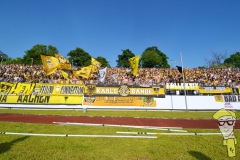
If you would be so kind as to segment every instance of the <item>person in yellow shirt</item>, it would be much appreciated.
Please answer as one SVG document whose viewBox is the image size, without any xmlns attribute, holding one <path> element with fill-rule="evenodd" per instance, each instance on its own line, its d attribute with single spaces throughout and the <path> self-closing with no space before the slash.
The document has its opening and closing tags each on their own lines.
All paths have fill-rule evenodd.
<svg viewBox="0 0 240 160">
<path fill-rule="evenodd" d="M 236 116 L 234 112 L 230 111 L 231 110 L 220 109 L 220 110 L 216 112 L 213 116 L 213 118 L 218 120 L 218 125 L 221 132 L 224 138 L 223 141 L 223 145 L 226 146 L 227 146 L 228 156 L 231 157 L 235 157 L 236 155 L 236 151 L 235 146 L 237 143 L 237 141 L 234 134 L 234 128 L 236 120 Z"/>
</svg>

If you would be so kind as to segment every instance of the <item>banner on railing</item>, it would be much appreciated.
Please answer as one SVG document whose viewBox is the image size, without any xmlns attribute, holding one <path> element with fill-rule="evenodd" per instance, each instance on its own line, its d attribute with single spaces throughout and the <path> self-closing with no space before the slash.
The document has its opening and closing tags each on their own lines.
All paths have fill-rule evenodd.
<svg viewBox="0 0 240 160">
<path fill-rule="evenodd" d="M 32 94 L 37 95 L 51 95 L 49 96 L 56 95 L 62 95 L 77 96 L 75 95 L 83 96 L 84 92 L 84 85 L 78 85 L 70 84 L 72 85 L 58 84 L 40 83 L 15 83 L 17 84 L 5 82 L 1 82 L 0 84 L 1 94 L 16 95 L 28 95 Z"/>
<path fill-rule="evenodd" d="M 230 87 L 224 87 L 226 86 L 222 87 L 213 87 L 208 86 L 204 87 L 201 87 L 199 90 L 200 94 L 224 94 L 231 93 L 232 91 Z"/>
<path fill-rule="evenodd" d="M 136 97 L 128 96 L 130 97 L 114 96 L 106 96 L 102 97 L 98 96 L 97 97 L 91 96 L 93 97 L 84 97 L 83 105 L 96 106 L 135 106 L 152 107 L 156 107 L 156 100 L 154 100 L 154 97 L 139 97 L 141 96 Z"/>
<path fill-rule="evenodd" d="M 199 84 L 197 83 L 185 83 L 185 87 L 184 88 L 184 83 L 166 83 L 166 86 L 165 86 L 167 90 L 185 90 L 183 89 L 188 90 L 199 90 Z"/>
<path fill-rule="evenodd" d="M 64 104 L 71 104 L 80 105 L 82 104 L 83 96 L 55 96 L 51 95 L 46 96 L 36 95 L 31 94 L 29 95 L 0 95 L 0 103 L 5 104 L 44 104 L 48 105 L 59 104 L 63 105 Z"/>
<path fill-rule="evenodd" d="M 160 87 L 161 86 L 147 87 L 137 87 L 124 85 L 114 86 L 93 85 L 92 85 L 86 85 L 85 88 L 84 96 L 86 97 L 93 96 L 124 96 L 122 97 L 132 96 L 151 97 L 165 97 L 165 95 L 164 88 Z"/>
<path fill-rule="evenodd" d="M 83 96 L 84 92 L 84 85 L 72 85 L 56 84 L 49 84 L 41 83 L 43 84 L 38 84 L 39 86 L 35 88 L 34 92 L 36 92 L 38 96 L 39 95 L 66 95 L 77 96 L 75 95 Z"/>
<path fill-rule="evenodd" d="M 240 96 L 238 95 L 215 95 L 214 97 L 216 102 L 223 102 L 223 104 L 224 108 L 228 108 L 228 109 L 232 108 L 231 109 L 235 107 L 234 106 L 238 103 L 240 103 Z"/>
<path fill-rule="evenodd" d="M 0 85 L 0 103 L 11 104 L 75 104 L 79 105 L 82 104 L 84 92 L 84 85 L 69 85 L 57 84 L 35 83 L 16 83 L 1 82 Z"/>
<path fill-rule="evenodd" d="M 214 97 L 216 102 L 240 102 L 240 96 L 238 95 L 215 95 Z"/>
</svg>

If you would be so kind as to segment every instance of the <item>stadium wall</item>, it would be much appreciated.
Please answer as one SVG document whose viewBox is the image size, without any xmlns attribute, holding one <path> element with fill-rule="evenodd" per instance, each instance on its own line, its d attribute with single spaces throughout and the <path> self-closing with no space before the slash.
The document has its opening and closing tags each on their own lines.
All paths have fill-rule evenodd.
<svg viewBox="0 0 240 160">
<path fill-rule="evenodd" d="M 236 95 L 229 95 L 207 96 L 184 96 L 170 95 L 166 95 L 165 98 L 153 98 L 156 102 L 156 106 L 147 105 L 143 106 L 103 106 L 81 105 L 49 105 L 35 104 L 37 105 L 29 104 L 0 104 L 0 108 L 22 108 L 43 109 L 96 109 L 113 109 L 118 110 L 122 109 L 131 110 L 218 110 L 222 108 L 234 110 L 240 110 L 240 96 Z"/>
</svg>

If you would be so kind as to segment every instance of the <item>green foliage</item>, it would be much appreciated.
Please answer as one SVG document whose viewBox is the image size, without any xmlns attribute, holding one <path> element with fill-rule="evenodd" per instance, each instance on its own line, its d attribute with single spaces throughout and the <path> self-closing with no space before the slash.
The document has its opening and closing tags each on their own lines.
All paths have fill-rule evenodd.
<svg viewBox="0 0 240 160">
<path fill-rule="evenodd" d="M 91 64 L 91 56 L 88 54 L 90 53 L 88 53 L 82 49 L 78 47 L 74 50 L 72 50 L 66 55 L 70 57 L 69 59 L 72 64 L 73 62 L 73 64 L 81 67 L 88 66 Z"/>
<path fill-rule="evenodd" d="M 143 69 L 144 68 L 152 68 L 158 66 L 156 67 L 163 68 L 170 68 L 170 66 L 167 61 L 168 57 L 162 52 L 160 50 L 159 51 L 157 47 L 153 46 L 154 47 L 148 47 L 142 54 L 141 61 Z"/>
<path fill-rule="evenodd" d="M 231 55 L 230 57 L 225 59 L 224 62 L 224 64 L 231 64 L 236 67 L 240 68 L 240 52 L 236 52 L 236 53 Z"/>
<path fill-rule="evenodd" d="M 198 68 L 201 69 L 205 69 L 207 67 L 203 66 L 199 66 Z"/>
<path fill-rule="evenodd" d="M 95 59 L 102 64 L 101 67 L 110 67 L 110 66 L 109 62 L 103 57 L 99 56 Z"/>
<path fill-rule="evenodd" d="M 12 60 L 13 65 L 14 64 L 25 64 L 24 61 L 24 60 L 25 59 L 18 57 Z"/>
<path fill-rule="evenodd" d="M 161 133 L 178 133 L 170 131 L 134 128 L 102 126 L 89 126 L 43 124 L 21 123 L 11 122 L 0 122 L 1 132 L 25 133 L 40 134 L 58 134 L 68 135 L 63 137 L 51 136 L 53 137 L 41 136 L 27 136 L 3 134 L 0 139 L 0 159 L 16 159 L 20 160 L 33 159 L 49 159 L 50 154 L 52 159 L 109 159 L 157 159 L 178 159 L 182 160 L 203 159 L 229 159 L 227 155 L 227 147 L 222 145 L 223 139 L 222 135 L 195 136 L 171 135 L 173 136 L 161 135 Z M 81 110 L 35 110 L 1 109 L 0 113 L 9 113 L 45 115 L 46 114 L 59 115 L 60 112 L 61 115 L 84 116 L 92 116 L 139 117 L 143 117 L 148 118 L 152 117 L 159 118 L 177 118 L 198 119 L 213 119 L 212 116 L 215 111 L 201 112 L 190 111 L 186 112 L 180 111 L 149 111 L 126 110 L 122 111 L 100 110 L 90 110 L 86 113 L 82 113 Z M 100 138 L 78 137 L 70 137 L 69 135 L 102 135 L 125 136 L 157 136 L 157 139 L 127 138 Z M 219 129 L 202 129 L 194 130 L 187 129 L 187 133 L 219 133 Z M 115 134 L 119 131 L 124 132 L 140 132 L 157 133 L 157 135 Z M 236 137 L 240 137 L 240 130 L 235 129 L 234 133 Z M 236 151 L 240 150 L 239 145 L 236 145 Z M 236 116 L 239 117 L 239 111 L 236 111 Z M 230 159 L 238 159 L 238 151 L 237 156 Z M 171 128 L 176 126 L 167 126 Z"/>
<path fill-rule="evenodd" d="M 24 64 L 32 65 L 31 64 L 33 61 L 33 64 L 41 65 L 42 63 L 41 56 L 40 58 L 41 53 L 43 55 L 54 56 L 54 53 L 58 53 L 58 51 L 56 47 L 49 45 L 48 46 L 46 45 L 38 44 L 34 46 L 29 50 L 25 51 L 25 55 L 23 56 L 24 62 Z"/>
<path fill-rule="evenodd" d="M 232 64 L 226 63 L 218 65 L 214 66 L 211 66 L 211 68 L 232 68 L 230 67 L 234 68 L 236 67 Z"/>
<path fill-rule="evenodd" d="M 130 64 L 128 60 L 133 57 L 136 56 L 128 49 L 124 49 L 126 50 L 122 50 L 122 54 L 120 55 L 118 55 L 118 60 L 116 60 L 117 64 L 117 67 L 124 67 L 129 68 L 130 66 Z"/>
<path fill-rule="evenodd" d="M 10 65 L 11 64 L 25 64 L 23 59 L 19 57 L 15 58 L 8 57 L 7 59 L 3 60 L 2 64 Z"/>
</svg>

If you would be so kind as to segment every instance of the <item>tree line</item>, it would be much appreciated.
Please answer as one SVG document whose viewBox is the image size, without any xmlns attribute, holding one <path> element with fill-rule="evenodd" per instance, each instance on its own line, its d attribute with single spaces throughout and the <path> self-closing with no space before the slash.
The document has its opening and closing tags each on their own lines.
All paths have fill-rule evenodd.
<svg viewBox="0 0 240 160">
<path fill-rule="evenodd" d="M 54 53 L 58 53 L 58 49 L 54 46 L 50 45 L 37 44 L 30 49 L 25 51 L 24 57 L 11 58 L 6 54 L 0 51 L 1 64 L 21 64 L 32 65 L 30 64 L 42 65 L 42 61 L 40 55 L 54 56 Z M 166 54 L 165 54 L 155 46 L 153 46 L 145 49 L 140 56 L 140 60 L 139 67 L 148 68 L 154 68 L 152 67 L 161 68 L 170 68 L 170 65 L 168 63 L 168 58 Z M 207 60 L 205 57 L 206 65 L 204 66 L 199 66 L 199 68 L 208 68 L 215 67 L 213 68 L 219 67 L 223 68 L 224 67 L 236 67 L 240 68 L 240 52 L 237 52 L 228 56 L 227 53 L 220 53 L 212 51 L 211 58 Z M 67 55 L 70 62 L 73 66 L 81 66 L 79 67 L 89 66 L 91 63 L 91 55 L 83 49 L 79 47 L 74 48 L 76 49 L 70 51 Z M 117 63 L 117 67 L 123 67 L 130 68 L 130 63 L 129 65 L 128 59 L 133 58 L 131 57 L 137 56 L 129 49 L 121 50 L 116 61 Z M 102 64 L 102 67 L 111 67 L 110 63 L 106 59 L 105 57 L 99 56 L 94 58 Z"/>
</svg>

